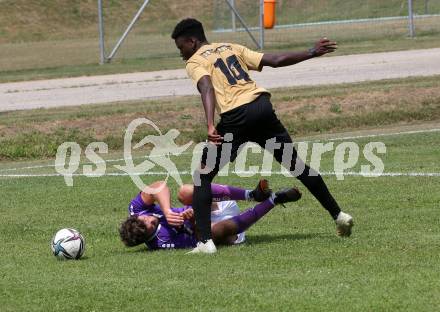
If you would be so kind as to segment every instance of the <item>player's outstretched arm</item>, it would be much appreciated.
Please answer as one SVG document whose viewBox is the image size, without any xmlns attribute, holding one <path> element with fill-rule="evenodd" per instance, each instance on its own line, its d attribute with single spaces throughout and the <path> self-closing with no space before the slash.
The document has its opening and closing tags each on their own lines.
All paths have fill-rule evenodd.
<svg viewBox="0 0 440 312">
<path fill-rule="evenodd" d="M 218 135 L 217 131 L 214 125 L 214 118 L 216 98 L 215 97 L 215 92 L 210 76 L 206 75 L 199 79 L 197 83 L 197 87 L 201 95 L 202 102 L 204 107 L 207 124 L 208 132 L 208 141 L 209 141 L 215 144 L 220 144 L 222 139 L 220 135 Z"/>
<path fill-rule="evenodd" d="M 321 56 L 325 54 L 330 53 L 336 50 L 337 46 L 336 42 L 331 41 L 327 38 L 323 38 L 315 43 L 314 47 L 306 51 L 297 52 L 271 53 L 265 53 L 261 61 L 260 66 L 281 67 L 293 65 L 311 58 Z"/>
</svg>

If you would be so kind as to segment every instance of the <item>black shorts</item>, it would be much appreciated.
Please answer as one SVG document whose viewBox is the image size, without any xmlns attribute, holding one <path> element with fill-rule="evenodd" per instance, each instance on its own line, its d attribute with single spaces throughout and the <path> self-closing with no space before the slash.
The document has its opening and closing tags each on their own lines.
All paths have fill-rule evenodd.
<svg viewBox="0 0 440 312">
<path fill-rule="evenodd" d="M 223 136 L 228 133 L 232 133 L 233 137 L 232 143 L 231 156 L 229 161 L 234 161 L 239 151 L 239 147 L 244 143 L 249 142 L 255 142 L 264 148 L 267 140 L 274 138 L 277 143 L 292 143 L 292 139 L 285 128 L 277 117 L 270 101 L 270 94 L 264 92 L 258 98 L 251 102 L 238 107 L 222 114 L 220 121 L 216 128 L 219 134 Z M 222 147 L 221 144 L 217 150 L 216 170 L 219 170 L 225 163 L 219 164 Z M 206 147 L 203 152 L 202 160 L 202 164 L 207 165 L 206 159 L 209 151 Z M 282 149 L 275 151 L 274 155 L 276 159 L 281 158 Z"/>
</svg>

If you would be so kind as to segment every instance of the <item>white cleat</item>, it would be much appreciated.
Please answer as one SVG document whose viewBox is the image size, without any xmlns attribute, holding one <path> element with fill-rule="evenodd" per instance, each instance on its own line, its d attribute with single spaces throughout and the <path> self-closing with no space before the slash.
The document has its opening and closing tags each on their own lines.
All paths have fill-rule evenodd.
<svg viewBox="0 0 440 312">
<path fill-rule="evenodd" d="M 335 221 L 336 225 L 336 232 L 338 236 L 347 236 L 347 237 L 351 235 L 353 225 L 354 225 L 352 216 L 348 214 L 341 211 Z"/>
<path fill-rule="evenodd" d="M 212 254 L 217 252 L 217 251 L 216 247 L 212 239 L 211 239 L 206 242 L 207 243 L 199 242 L 198 241 L 197 246 L 191 251 L 187 253 L 189 254 L 194 254 L 199 253 Z"/>
</svg>

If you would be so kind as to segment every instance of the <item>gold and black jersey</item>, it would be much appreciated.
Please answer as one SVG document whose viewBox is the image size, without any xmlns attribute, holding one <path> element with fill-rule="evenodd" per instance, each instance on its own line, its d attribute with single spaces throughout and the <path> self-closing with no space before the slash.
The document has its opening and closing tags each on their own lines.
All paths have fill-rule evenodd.
<svg viewBox="0 0 440 312">
<path fill-rule="evenodd" d="M 200 78 L 206 75 L 210 76 L 215 91 L 216 101 L 216 110 L 221 114 L 240 106 L 251 102 L 257 98 L 260 94 L 268 91 L 263 88 L 259 88 L 249 75 L 249 70 L 256 70 L 261 71 L 260 65 L 263 53 L 253 51 L 241 45 L 226 43 L 213 43 L 202 46 L 186 63 L 186 69 L 189 76 L 196 84 Z"/>
</svg>

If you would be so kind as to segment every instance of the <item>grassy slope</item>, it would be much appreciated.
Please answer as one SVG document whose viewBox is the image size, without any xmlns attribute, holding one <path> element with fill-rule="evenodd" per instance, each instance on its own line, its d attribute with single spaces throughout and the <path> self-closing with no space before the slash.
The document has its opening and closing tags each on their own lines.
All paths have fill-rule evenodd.
<svg viewBox="0 0 440 312">
<path fill-rule="evenodd" d="M 97 29 L 97 5 L 95 0 L 54 1 L 36 0 L 32 1 L 20 0 L 2 0 L 1 4 L 0 35 L 0 43 L 85 38 L 95 38 Z M 382 1 L 378 0 L 360 1 L 321 0 L 303 1 L 284 0 L 277 3 L 277 19 L 280 24 L 285 24 L 344 19 L 369 18 L 388 16 L 402 16 L 407 14 L 406 3 L 399 0 Z M 212 18 L 224 18 L 225 24 L 230 22 L 230 13 L 226 11 L 224 3 L 213 3 L 197 1 L 184 2 L 176 0 L 161 2 L 152 0 L 144 14 L 146 18 L 140 21 L 140 25 L 148 25 L 148 27 L 139 27 L 138 33 L 144 34 L 151 33 L 159 33 L 168 34 L 174 25 L 175 21 L 186 14 L 196 13 L 199 18 L 205 21 L 208 30 L 220 23 Z M 131 18 L 139 7 L 142 1 L 103 0 L 107 28 L 111 31 L 129 22 Z M 237 3 L 238 9 L 247 20 L 257 13 L 258 8 L 253 0 L 245 0 Z M 440 4 L 435 1 L 429 1 L 429 13 L 440 13 Z M 414 6 L 416 14 L 424 14 L 424 1 L 416 1 Z M 212 9 L 223 10 L 224 14 L 217 12 L 215 16 Z"/>
<path fill-rule="evenodd" d="M 166 311 L 346 311 L 348 306 L 353 311 L 437 311 L 440 307 L 438 241 L 440 237 L 438 211 L 440 179 L 436 177 L 347 178 L 337 182 L 333 176 L 325 178 L 331 190 L 342 206 L 355 216 L 355 234 L 347 240 L 334 236 L 334 227 L 328 215 L 307 192 L 299 203 L 286 208 L 278 207 L 248 232 L 248 241 L 244 246 L 220 249 L 218 254 L 212 257 L 186 256 L 183 251 L 145 253 L 142 248 L 126 249 L 118 240 L 116 229 L 119 221 L 125 217 L 127 202 L 137 192 L 131 181 L 123 176 L 102 178 L 75 178 L 73 188 L 66 187 L 61 178 L 0 179 L 2 192 L 0 228 L 3 243 L 0 247 L 0 303 L 3 311 L 44 311 L 62 309 L 109 311 L 157 310 Z M 386 171 L 421 171 L 417 164 L 422 164 L 427 172 L 440 172 L 436 149 L 440 143 L 438 133 L 381 138 L 388 148 L 384 158 Z M 59 262 L 50 255 L 49 239 L 57 229 L 68 226 L 80 229 L 87 239 L 86 257 L 81 261 Z M 216 179 L 221 182 L 251 187 L 257 178 L 240 178 L 233 176 Z M 289 183 L 287 178 L 275 176 L 269 178 L 276 189 Z M 332 170 L 332 153 L 327 153 L 323 163 L 323 170 Z M 144 177 L 146 183 L 160 177 Z M 368 140 L 360 140 L 361 147 Z M 250 204 L 241 204 L 242 210 Z"/>
<path fill-rule="evenodd" d="M 186 2 L 176 1 L 152 1 L 112 64 L 104 66 L 98 66 L 97 14 L 96 0 L 78 1 L 15 1 L 7 0 L 1 2 L 0 35 L 0 82 L 60 77 L 178 68 L 182 66 L 169 35 L 176 21 L 185 16 L 195 16 L 203 21 L 208 29 L 226 27 L 230 27 L 230 14 L 226 13 L 223 1 L 218 2 L 213 6 L 207 2 L 193 1 L 189 7 Z M 438 26 L 438 18 L 416 20 L 417 39 L 407 40 L 407 21 L 337 26 L 319 26 L 312 28 L 266 31 L 266 50 L 291 49 L 304 49 L 310 46 L 315 38 L 325 35 L 338 41 L 341 46 L 340 54 L 358 53 L 436 47 L 440 46 L 440 30 Z M 278 20 L 281 24 L 352 18 L 361 18 L 404 15 L 406 9 L 400 0 L 386 1 L 373 0 L 365 2 L 328 0 L 311 2 L 301 1 L 278 1 Z M 113 47 L 116 39 L 122 32 L 141 1 L 105 1 L 106 20 L 107 52 Z M 244 33 L 227 34 L 209 33 L 210 40 L 239 42 L 253 47 L 254 45 Z M 252 20 L 257 14 L 254 2 L 249 0 L 238 3 L 240 11 L 244 13 L 251 25 L 255 24 Z M 430 13 L 440 13 L 440 4 L 430 2 Z M 416 5 L 417 13 L 424 13 L 420 0 Z"/>
<path fill-rule="evenodd" d="M 140 116 L 145 116 L 154 121 L 164 131 L 175 128 L 181 132 L 180 143 L 192 140 L 198 142 L 205 139 L 205 120 L 198 96 L 186 97 L 104 105 L 88 105 L 73 107 L 19 111 L 0 113 L 0 159 L 5 159 L 53 157 L 59 144 L 66 141 L 76 141 L 84 147 L 89 143 L 95 141 L 105 141 L 111 150 L 122 150 L 124 131 L 129 123 Z M 299 87 L 274 90 L 272 101 L 276 107 L 277 113 L 293 136 L 362 128 L 372 128 L 384 125 L 440 120 L 440 81 L 438 76 L 432 77 L 399 79 L 384 81 L 314 87 Z M 144 129 L 135 134 L 140 137 L 150 130 Z"/>
</svg>

